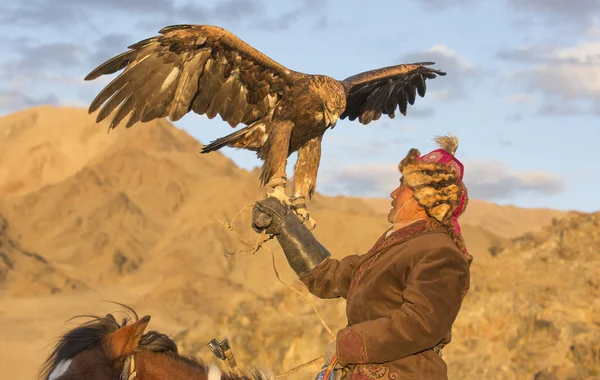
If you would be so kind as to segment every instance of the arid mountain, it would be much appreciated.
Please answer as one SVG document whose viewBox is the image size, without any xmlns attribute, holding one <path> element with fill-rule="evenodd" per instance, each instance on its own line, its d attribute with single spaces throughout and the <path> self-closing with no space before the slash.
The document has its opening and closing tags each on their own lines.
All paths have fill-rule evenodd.
<svg viewBox="0 0 600 380">
<path fill-rule="evenodd" d="M 597 379 L 600 374 L 600 212 L 593 214 L 571 213 L 566 218 L 556 219 L 548 226 L 534 233 L 528 233 L 492 250 L 494 254 L 473 262 L 472 274 L 473 280 L 472 287 L 456 325 L 456 345 L 447 355 L 453 378 L 485 378 L 493 374 L 494 379 L 534 378 L 539 379 Z"/>
<path fill-rule="evenodd" d="M 0 293 L 4 298 L 11 297 L 35 296 L 60 293 L 65 291 L 82 290 L 86 288 L 81 282 L 66 275 L 52 266 L 46 259 L 35 252 L 24 250 L 18 242 L 12 237 L 7 220 L 0 215 Z"/>
<path fill-rule="evenodd" d="M 73 315 L 114 311 L 118 307 L 101 302 L 106 299 L 126 303 L 142 314 L 152 314 L 151 328 L 171 334 L 181 345 L 182 351 L 210 360 L 214 359 L 205 346 L 213 337 L 230 339 L 239 362 L 244 367 L 258 366 L 278 373 L 319 356 L 330 338 L 309 305 L 275 278 L 270 251 L 262 249 L 253 255 L 246 252 L 227 257 L 223 254 L 245 247 L 226 227 L 210 216 L 229 222 L 239 210 L 262 196 L 256 174 L 240 169 L 221 154 L 198 155 L 201 144 L 166 121 L 153 122 L 106 134 L 107 123 L 98 124 L 83 109 L 40 107 L 0 118 L 0 212 L 10 224 L 10 238 L 24 247 L 18 252 L 35 252 L 57 273 L 79 284 L 72 291 L 53 294 L 33 291 L 46 281 L 45 276 L 31 276 L 18 288 L 5 280 L 5 295 L 0 306 L 0 334 L 4 339 L 0 352 L 0 370 L 15 379 L 31 379 L 56 336 L 68 327 L 62 323 Z M 473 288 L 457 323 L 454 342 L 446 349 L 453 379 L 482 378 L 478 371 L 500 371 L 493 360 L 482 361 L 505 337 L 501 330 L 517 326 L 536 300 L 529 292 L 541 293 L 536 286 L 527 287 L 527 271 L 513 272 L 512 265 L 522 269 L 534 248 L 521 255 L 517 248 L 520 234 L 536 231 L 567 213 L 551 210 L 528 210 L 473 200 L 461 221 L 466 241 L 474 257 Z M 365 252 L 386 228 L 390 201 L 316 195 L 310 209 L 318 224 L 315 235 L 336 257 Z M 319 300 L 309 297 L 334 331 L 345 325 L 344 303 L 340 300 Z M 264 245 L 273 250 L 282 279 L 305 293 L 274 242 Z M 242 238 L 253 241 L 258 237 L 250 227 L 250 209 L 245 210 L 234 225 Z M 536 364 L 525 368 L 514 351 L 506 367 L 520 371 L 550 368 Z M 40 273 L 33 264 L 14 266 L 18 273 Z M 289 378 L 307 378 L 319 366 L 313 366 Z M 506 271 L 522 286 L 517 288 L 500 275 Z M 505 321 L 504 308 L 514 308 L 514 321 Z M 578 289 L 569 284 L 564 291 L 574 297 Z M 562 263 L 548 260 L 546 264 L 560 271 Z M 465 351 L 477 339 L 478 350 Z M 522 309 L 515 299 L 529 300 Z M 492 308 L 483 307 L 486 300 L 494 303 Z M 511 302 L 500 302 L 503 296 Z"/>
</svg>

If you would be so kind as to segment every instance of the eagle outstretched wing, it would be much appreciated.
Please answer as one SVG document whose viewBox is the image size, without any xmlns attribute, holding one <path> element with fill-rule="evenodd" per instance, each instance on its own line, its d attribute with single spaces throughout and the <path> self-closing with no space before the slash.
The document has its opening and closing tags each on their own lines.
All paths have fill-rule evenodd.
<svg viewBox="0 0 600 380">
<path fill-rule="evenodd" d="M 98 123 L 117 109 L 109 128 L 115 128 L 126 116 L 131 115 L 126 124 L 127 129 L 139 121 L 144 122 L 168 116 L 173 121 L 178 120 L 191 110 L 198 114 L 205 114 L 212 119 L 218 114 L 233 128 L 240 123 L 249 124 L 268 114 L 295 79 L 305 74 L 290 70 L 271 59 L 226 30 L 218 27 L 205 25 L 176 25 L 162 28 L 157 36 L 143 40 L 127 48 L 131 49 L 103 63 L 86 76 L 84 80 L 92 80 L 104 74 L 112 74 L 124 68 L 123 72 L 102 90 L 89 106 L 89 113 L 94 112 L 104 104 L 97 116 Z"/>
<path fill-rule="evenodd" d="M 422 98 L 426 91 L 426 79 L 434 79 L 437 75 L 444 76 L 445 72 L 429 68 L 424 66 L 435 64 L 432 62 L 419 62 L 421 63 L 406 64 L 391 66 L 356 74 L 341 81 L 346 91 L 346 108 L 340 117 L 342 119 L 347 118 L 352 121 L 358 118 L 362 124 L 367 124 L 374 120 L 378 120 L 382 114 L 386 114 L 392 119 L 395 115 L 395 110 L 399 107 L 401 113 L 406 116 L 407 104 L 414 104 L 417 92 Z"/>
</svg>

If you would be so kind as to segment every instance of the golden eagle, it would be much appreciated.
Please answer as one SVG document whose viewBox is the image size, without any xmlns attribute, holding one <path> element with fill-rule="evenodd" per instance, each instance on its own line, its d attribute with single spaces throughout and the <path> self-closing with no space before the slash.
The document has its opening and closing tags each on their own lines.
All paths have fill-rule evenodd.
<svg viewBox="0 0 600 380">
<path fill-rule="evenodd" d="M 255 151 L 263 163 L 260 179 L 261 185 L 273 190 L 272 195 L 289 204 L 293 204 L 297 214 L 314 227 L 314 221 L 308 215 L 306 203 L 314 193 L 321 152 L 321 141 L 326 130 L 335 126 L 338 118 L 354 120 L 367 124 L 385 114 L 392 118 L 397 108 L 406 116 L 407 104 L 413 104 L 417 93 L 423 98 L 426 90 L 425 80 L 447 73 L 426 67 L 434 62 L 424 62 L 391 66 L 361 73 L 340 81 L 324 75 L 311 75 L 291 70 L 279 64 L 223 28 L 206 25 L 175 25 L 162 28 L 158 35 L 129 46 L 127 51 L 103 63 L 86 76 L 84 80 L 90 80 L 125 69 L 97 95 L 88 109 L 92 113 L 104 104 L 97 116 L 98 123 L 115 111 L 109 129 L 114 128 L 128 116 L 125 127 L 169 116 L 171 121 L 177 121 L 191 110 L 212 119 L 218 114 L 233 128 L 242 123 L 246 127 L 203 146 L 202 153 L 214 151 L 226 146 Z M 298 150 L 298 158 L 294 168 L 294 195 L 291 200 L 285 195 L 287 158 Z"/>
</svg>

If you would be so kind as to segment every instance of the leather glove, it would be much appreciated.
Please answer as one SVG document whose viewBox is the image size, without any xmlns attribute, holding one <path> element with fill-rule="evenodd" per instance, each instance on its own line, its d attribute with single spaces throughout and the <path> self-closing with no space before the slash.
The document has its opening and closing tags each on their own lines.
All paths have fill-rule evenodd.
<svg viewBox="0 0 600 380">
<path fill-rule="evenodd" d="M 252 213 L 252 227 L 257 233 L 261 233 L 264 229 L 268 234 L 277 235 L 281 233 L 281 223 L 282 221 L 290 210 L 287 206 L 281 203 L 277 198 L 269 197 L 269 198 L 255 202 Z"/>
<path fill-rule="evenodd" d="M 252 213 L 252 227 L 258 233 L 265 232 L 275 236 L 281 247 L 287 259 L 290 266 L 295 272 L 300 277 L 309 273 L 318 265 L 332 255 L 316 239 L 312 233 L 302 223 L 291 208 L 274 197 L 269 198 L 255 202 Z"/>
</svg>

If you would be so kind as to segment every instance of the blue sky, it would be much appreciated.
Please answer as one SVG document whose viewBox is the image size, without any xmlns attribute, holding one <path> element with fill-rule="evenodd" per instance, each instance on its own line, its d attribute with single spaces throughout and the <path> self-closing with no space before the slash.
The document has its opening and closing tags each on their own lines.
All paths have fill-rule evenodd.
<svg viewBox="0 0 600 380">
<path fill-rule="evenodd" d="M 462 1 L 436 0 L 379 1 L 337 0 L 260 1 L 254 0 L 201 1 L 143 0 L 31 0 L 27 2 L 0 1 L 0 22 L 5 40 L 0 47 L 0 115 L 41 104 L 86 106 L 112 77 L 85 83 L 82 78 L 100 63 L 126 50 L 126 46 L 153 35 L 166 25 L 187 23 L 221 25 L 289 69 L 341 79 L 360 72 L 394 64 L 430 60 L 449 75 L 428 81 L 428 93 L 408 109 L 407 117 L 383 118 L 366 126 L 344 120 L 325 135 L 317 188 L 320 193 L 386 197 L 398 182 L 397 164 L 412 146 L 426 152 L 435 148 L 432 137 L 449 132 L 459 137 L 461 142 L 457 155 L 466 165 L 465 181 L 473 198 L 526 207 L 545 207 L 591 211 L 600 210 L 600 197 L 593 196 L 600 187 L 599 171 L 594 154 L 600 150 L 600 21 L 590 15 L 600 14 L 600 0 L 468 0 Z M 204 143 L 231 132 L 231 128 L 218 117 L 212 120 L 190 113 L 175 124 Z M 226 148 L 221 151 L 245 169 L 261 165 L 253 153 Z M 289 175 L 296 157 L 292 155 L 288 168 Z"/>
</svg>

